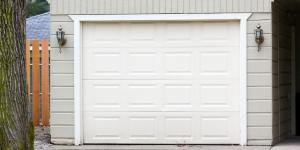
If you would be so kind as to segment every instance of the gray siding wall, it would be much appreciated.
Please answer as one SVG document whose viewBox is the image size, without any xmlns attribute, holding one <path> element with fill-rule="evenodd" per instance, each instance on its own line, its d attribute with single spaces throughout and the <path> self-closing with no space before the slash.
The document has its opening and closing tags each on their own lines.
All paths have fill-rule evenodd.
<svg viewBox="0 0 300 150">
<path fill-rule="evenodd" d="M 48 0 L 51 4 L 51 14 L 115 14 L 141 14 L 164 13 L 220 13 L 243 12 L 271 12 L 271 0 Z"/>
<path fill-rule="evenodd" d="M 51 16 L 51 51 L 50 55 L 51 59 L 51 78 L 50 83 L 51 89 L 51 105 L 50 109 L 51 127 L 51 132 L 52 142 L 56 144 L 74 144 L 74 69 L 73 65 L 74 55 L 74 40 L 73 36 L 74 32 L 74 24 L 72 20 L 68 16 L 64 15 L 58 16 Z M 63 53 L 59 53 L 59 48 L 55 34 L 58 29 L 59 25 L 61 25 L 66 33 L 67 40 L 67 44 L 62 48 Z"/>
<path fill-rule="evenodd" d="M 252 16 L 248 19 L 248 27 L 247 31 L 248 39 L 247 59 L 248 63 L 248 81 L 247 89 L 248 95 L 247 99 L 248 119 L 248 145 L 271 145 L 273 140 L 272 105 L 273 100 L 272 89 L 272 57 L 271 12 L 271 4 L 270 0 L 50 0 L 51 4 L 51 132 L 52 142 L 56 144 L 74 144 L 74 84 L 73 80 L 74 76 L 73 63 L 74 51 L 74 24 L 67 14 L 126 14 L 155 13 L 209 13 L 242 12 L 254 12 Z M 262 50 L 257 53 L 257 45 L 254 40 L 253 31 L 260 22 L 265 34 L 265 41 L 262 45 Z M 63 47 L 63 52 L 59 53 L 58 45 L 55 34 L 60 24 L 63 27 L 67 35 L 68 40 L 67 44 Z"/>
<path fill-rule="evenodd" d="M 273 135 L 273 139 L 274 143 L 278 143 L 280 140 L 280 136 L 279 129 L 280 127 L 279 122 L 279 118 L 280 114 L 279 109 L 278 90 L 279 90 L 278 86 L 279 82 L 278 83 L 279 77 L 278 79 L 279 74 L 278 69 L 278 51 L 278 44 L 279 38 L 278 29 L 279 29 L 278 25 L 279 23 L 278 4 L 272 3 L 272 75 L 273 89 L 272 87 L 273 93 L 273 108 L 272 115 L 273 113 L 272 122 L 273 127 L 272 129 Z"/>
<path fill-rule="evenodd" d="M 248 145 L 272 145 L 272 67 L 272 60 L 271 37 L 271 13 L 253 13 L 251 17 L 248 20 L 247 29 L 248 39 L 247 60 L 248 64 L 247 77 L 248 78 L 247 85 L 247 97 L 248 125 L 247 123 L 248 131 Z M 261 51 L 257 52 L 258 48 L 254 38 L 254 34 L 253 34 L 255 27 L 259 23 L 264 31 L 265 42 L 261 44 Z"/>
<path fill-rule="evenodd" d="M 291 77 L 292 79 L 291 72 L 291 19 L 295 19 L 297 18 L 292 18 L 287 14 L 288 10 L 285 6 L 287 4 L 274 2 L 272 5 L 272 27 L 273 27 L 272 31 L 273 43 L 272 47 L 273 51 L 273 96 L 274 94 L 273 103 L 273 133 L 274 143 L 277 143 L 291 136 L 291 98 L 287 95 L 291 95 Z"/>
</svg>

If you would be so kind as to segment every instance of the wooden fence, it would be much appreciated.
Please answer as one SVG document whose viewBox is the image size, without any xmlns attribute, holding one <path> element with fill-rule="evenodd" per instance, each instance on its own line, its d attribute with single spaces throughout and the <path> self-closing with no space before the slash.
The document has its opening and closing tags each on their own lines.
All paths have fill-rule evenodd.
<svg viewBox="0 0 300 150">
<path fill-rule="evenodd" d="M 33 40 L 31 46 L 30 41 L 31 40 L 27 40 L 26 43 L 26 68 L 27 72 L 28 90 L 28 98 L 31 110 L 32 115 L 32 119 L 35 126 L 39 126 L 40 124 L 40 119 L 43 126 L 48 126 L 49 124 L 49 68 L 49 41 L 47 40 L 43 40 L 40 48 L 40 41 L 38 40 Z"/>
</svg>

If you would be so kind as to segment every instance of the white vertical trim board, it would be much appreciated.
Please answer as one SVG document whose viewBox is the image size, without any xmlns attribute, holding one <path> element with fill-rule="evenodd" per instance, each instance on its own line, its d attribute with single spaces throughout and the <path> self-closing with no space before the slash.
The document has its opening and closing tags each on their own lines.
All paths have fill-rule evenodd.
<svg viewBox="0 0 300 150">
<path fill-rule="evenodd" d="M 240 145 L 245 146 L 247 143 L 247 20 L 249 16 L 245 19 L 241 19 L 240 22 L 240 132 Z"/>
<path fill-rule="evenodd" d="M 81 64 L 82 50 L 81 40 L 82 34 L 82 22 L 92 22 L 121 21 L 209 21 L 236 20 L 240 20 L 240 145 L 247 145 L 247 80 L 247 33 L 246 35 L 247 28 L 247 19 L 250 17 L 251 13 L 231 13 L 229 14 L 168 14 L 134 15 L 69 15 L 74 22 L 74 87 L 74 100 L 75 132 L 75 145 L 83 144 L 82 107 L 82 91 L 81 87 L 82 77 L 82 68 Z"/>
<path fill-rule="evenodd" d="M 75 140 L 73 144 L 78 145 L 83 143 L 82 136 L 82 120 L 81 111 L 82 113 L 81 107 L 82 109 L 81 100 L 82 94 L 81 90 L 82 84 L 81 85 L 82 80 L 81 73 L 82 75 L 81 58 L 81 34 L 82 22 L 78 20 L 74 20 L 74 38 L 76 42 L 74 42 L 74 131 Z"/>
</svg>

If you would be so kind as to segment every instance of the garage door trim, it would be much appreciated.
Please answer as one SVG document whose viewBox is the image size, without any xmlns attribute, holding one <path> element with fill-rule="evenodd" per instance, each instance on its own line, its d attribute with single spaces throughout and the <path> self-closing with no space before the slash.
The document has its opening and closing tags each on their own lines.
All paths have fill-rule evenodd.
<svg viewBox="0 0 300 150">
<path fill-rule="evenodd" d="M 82 39 L 82 22 L 100 22 L 117 21 L 115 22 L 130 21 L 217 21 L 236 20 L 240 20 L 240 145 L 246 145 L 247 139 L 247 55 L 246 51 L 247 47 L 247 20 L 251 15 L 251 13 L 233 13 L 229 14 L 162 14 L 140 15 L 69 15 L 74 22 L 74 122 L 74 144 L 77 145 L 83 144 L 83 130 L 82 101 Z"/>
</svg>

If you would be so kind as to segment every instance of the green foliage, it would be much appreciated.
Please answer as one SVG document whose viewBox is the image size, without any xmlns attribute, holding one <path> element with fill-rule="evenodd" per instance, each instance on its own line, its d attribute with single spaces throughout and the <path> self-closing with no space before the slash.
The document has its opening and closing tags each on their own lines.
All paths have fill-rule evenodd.
<svg viewBox="0 0 300 150">
<path fill-rule="evenodd" d="M 33 0 L 28 0 L 26 4 L 26 18 L 40 14 L 47 12 L 50 10 L 50 6 L 47 1 L 48 0 L 37 0 L 33 2 L 31 1 Z"/>
</svg>

